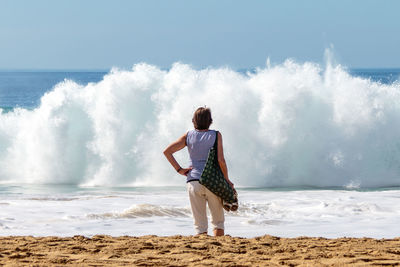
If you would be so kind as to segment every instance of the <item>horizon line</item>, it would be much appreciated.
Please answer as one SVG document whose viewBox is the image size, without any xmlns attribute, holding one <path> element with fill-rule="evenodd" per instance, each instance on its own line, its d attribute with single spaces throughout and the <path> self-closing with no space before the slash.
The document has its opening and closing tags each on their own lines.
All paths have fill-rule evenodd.
<svg viewBox="0 0 400 267">
<path fill-rule="evenodd" d="M 105 68 L 50 68 L 12 68 L 8 69 L 4 68 L 0 68 L 0 72 L 104 72 L 108 73 L 109 72 L 114 68 L 120 69 L 123 70 L 131 70 L 131 68 L 129 69 L 116 67 L 112 67 L 107 69 Z M 400 66 L 398 67 L 346 67 L 350 70 L 361 70 L 359 71 L 366 70 L 399 70 L 400 72 Z M 236 71 L 243 71 L 254 70 L 259 67 L 250 67 L 248 68 L 241 68 L 233 69 Z M 171 68 L 163 68 L 161 67 L 162 70 L 168 70 Z"/>
</svg>

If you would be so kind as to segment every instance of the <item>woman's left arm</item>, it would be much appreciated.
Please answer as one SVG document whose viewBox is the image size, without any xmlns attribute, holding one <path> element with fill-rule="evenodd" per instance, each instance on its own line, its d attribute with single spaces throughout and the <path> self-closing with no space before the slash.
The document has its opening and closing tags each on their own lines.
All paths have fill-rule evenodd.
<svg viewBox="0 0 400 267">
<path fill-rule="evenodd" d="M 174 142 L 169 145 L 163 152 L 165 156 L 170 163 L 179 174 L 186 176 L 188 173 L 192 168 L 182 168 L 176 160 L 172 154 L 182 149 L 186 146 L 186 135 L 188 134 L 184 134 L 184 135 Z"/>
</svg>

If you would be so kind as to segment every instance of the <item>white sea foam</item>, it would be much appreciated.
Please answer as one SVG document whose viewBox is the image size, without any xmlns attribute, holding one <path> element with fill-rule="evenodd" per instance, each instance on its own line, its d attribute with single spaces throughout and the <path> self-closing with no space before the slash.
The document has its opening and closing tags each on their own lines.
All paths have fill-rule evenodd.
<svg viewBox="0 0 400 267">
<path fill-rule="evenodd" d="M 359 189 L 361 185 L 361 182 L 358 180 L 351 180 L 349 183 L 344 186 L 347 189 Z"/>
<path fill-rule="evenodd" d="M 113 69 L 102 81 L 82 86 L 71 81 L 64 81 L 42 97 L 40 106 L 33 110 L 19 109 L 0 115 L 0 181 L 18 183 L 55 183 L 87 185 L 182 185 L 182 178 L 175 174 L 161 152 L 167 145 L 190 129 L 192 112 L 199 106 L 207 105 L 212 108 L 215 124 L 211 127 L 222 131 L 229 170 L 236 184 L 244 186 L 343 186 L 357 180 L 364 187 L 375 187 L 400 185 L 400 85 L 396 83 L 385 85 L 350 75 L 343 67 L 328 65 L 323 68 L 316 64 L 307 62 L 303 64 L 288 60 L 282 64 L 259 69 L 254 73 L 242 74 L 227 68 L 212 68 L 196 70 L 188 65 L 177 63 L 168 71 L 146 64 L 136 64 L 131 71 Z M 186 152 L 181 152 L 176 156 L 184 167 L 188 161 Z"/>
<path fill-rule="evenodd" d="M 37 194 L 0 194 L 0 201 L 7 204 L 0 207 L 0 235 L 69 236 L 80 234 L 91 236 L 98 234 L 107 234 L 115 236 L 126 235 L 136 236 L 154 234 L 159 235 L 194 234 L 193 223 L 187 194 L 183 188 L 172 190 L 150 189 L 145 192 L 134 190 L 113 192 L 114 197 L 110 198 L 106 188 L 95 192 L 66 193 L 44 192 Z M 239 211 L 226 213 L 226 233 L 234 236 L 253 237 L 267 234 L 286 237 L 307 236 L 340 237 L 345 236 L 360 237 L 391 238 L 400 236 L 399 224 L 400 213 L 399 190 L 366 192 L 332 190 L 308 191 L 284 191 L 276 192 L 256 190 L 238 190 L 240 199 Z"/>
</svg>

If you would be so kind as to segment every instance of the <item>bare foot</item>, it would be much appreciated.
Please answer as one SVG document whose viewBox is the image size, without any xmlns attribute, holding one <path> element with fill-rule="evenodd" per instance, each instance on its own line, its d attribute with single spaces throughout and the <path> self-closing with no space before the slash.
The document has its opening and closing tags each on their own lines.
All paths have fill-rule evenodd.
<svg viewBox="0 0 400 267">
<path fill-rule="evenodd" d="M 214 229 L 213 234 L 214 232 L 214 236 L 224 236 L 224 229 Z"/>
</svg>

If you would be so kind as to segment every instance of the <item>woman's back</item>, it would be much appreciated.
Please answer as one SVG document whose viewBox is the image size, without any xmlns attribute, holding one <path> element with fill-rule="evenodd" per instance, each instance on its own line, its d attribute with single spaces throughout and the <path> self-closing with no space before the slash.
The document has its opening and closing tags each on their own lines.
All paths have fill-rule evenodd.
<svg viewBox="0 0 400 267">
<path fill-rule="evenodd" d="M 213 130 L 202 131 L 196 130 L 192 130 L 187 133 L 186 144 L 188 148 L 190 159 L 190 164 L 193 169 L 188 173 L 187 177 L 187 181 L 199 180 L 202 172 L 206 163 L 208 155 L 210 149 L 214 144 L 217 132 Z"/>
</svg>

